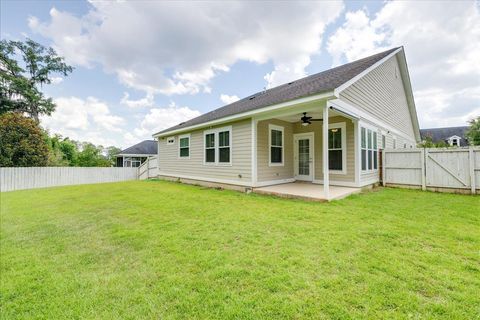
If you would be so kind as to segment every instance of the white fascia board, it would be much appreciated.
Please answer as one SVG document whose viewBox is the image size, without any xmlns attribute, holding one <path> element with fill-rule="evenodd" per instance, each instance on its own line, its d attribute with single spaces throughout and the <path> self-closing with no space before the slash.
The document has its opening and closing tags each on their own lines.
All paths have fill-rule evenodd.
<svg viewBox="0 0 480 320">
<path fill-rule="evenodd" d="M 399 62 L 400 70 L 404 87 L 408 105 L 414 130 L 415 137 L 417 142 L 421 141 L 420 129 L 419 125 L 418 116 L 416 110 L 412 88 L 405 54 L 404 50 L 402 50 L 399 55 L 401 57 L 397 61 Z"/>
<path fill-rule="evenodd" d="M 211 126 L 242 119 L 247 118 L 276 110 L 289 107 L 298 104 L 307 103 L 312 101 L 325 99 L 333 96 L 333 91 L 327 92 L 302 98 L 297 99 L 269 106 L 245 112 L 230 116 L 225 117 L 196 125 L 191 126 L 175 130 L 169 131 L 162 133 L 157 133 L 151 136 L 155 138 L 167 136 L 174 135 L 178 133 Z"/>
<path fill-rule="evenodd" d="M 370 72 L 398 53 L 399 52 L 403 50 L 403 46 L 402 48 L 399 48 L 377 62 L 359 74 L 343 84 L 335 89 L 334 91 L 334 95 L 338 98 L 341 92 L 343 91 L 356 82 L 362 78 Z"/>
<path fill-rule="evenodd" d="M 155 156 L 158 154 L 156 153 L 154 154 L 118 154 L 115 156 L 131 157 L 146 157 Z"/>
<path fill-rule="evenodd" d="M 404 138 L 410 142 L 413 138 L 394 128 L 382 121 L 372 116 L 368 113 L 346 102 L 339 99 L 334 99 L 327 102 L 329 105 L 333 105 L 334 107 L 344 111 L 344 112 L 356 117 L 362 121 L 367 122 L 376 127 L 381 129 L 385 129 L 396 135 Z"/>
</svg>

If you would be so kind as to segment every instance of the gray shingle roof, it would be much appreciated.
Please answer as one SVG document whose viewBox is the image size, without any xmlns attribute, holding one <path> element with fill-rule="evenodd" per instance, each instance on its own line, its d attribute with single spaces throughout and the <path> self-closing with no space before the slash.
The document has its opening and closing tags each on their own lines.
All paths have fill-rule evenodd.
<svg viewBox="0 0 480 320">
<path fill-rule="evenodd" d="M 145 140 L 141 142 L 123 150 L 118 154 L 142 154 L 155 155 L 157 154 L 158 146 L 157 141 L 153 140 Z"/>
<path fill-rule="evenodd" d="M 292 100 L 320 93 L 331 91 L 350 80 L 368 68 L 394 51 L 399 48 L 394 48 L 338 67 L 337 67 L 269 89 L 263 92 L 259 92 L 233 103 L 217 109 L 157 133 L 159 134 L 188 127 L 223 118 L 229 116 L 249 111 Z"/>
<path fill-rule="evenodd" d="M 462 126 L 458 127 L 449 127 L 441 128 L 421 129 L 420 132 L 423 141 L 427 137 L 431 137 L 433 142 L 436 143 L 442 141 L 446 142 L 447 139 L 455 135 L 462 138 L 460 142 L 460 146 L 468 146 L 468 141 L 466 135 L 466 131 L 468 130 L 469 126 Z"/>
</svg>

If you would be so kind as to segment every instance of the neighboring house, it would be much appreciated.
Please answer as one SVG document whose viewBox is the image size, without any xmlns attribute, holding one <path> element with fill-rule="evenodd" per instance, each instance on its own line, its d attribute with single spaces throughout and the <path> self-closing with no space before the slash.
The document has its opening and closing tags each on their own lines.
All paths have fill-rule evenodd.
<svg viewBox="0 0 480 320">
<path fill-rule="evenodd" d="M 441 128 L 421 129 L 420 131 L 422 140 L 424 140 L 428 137 L 430 137 L 433 143 L 437 143 L 444 142 L 448 145 L 453 146 L 468 146 L 468 140 L 466 134 L 468 130 L 469 126 L 462 126 L 460 127 L 451 127 Z"/>
<path fill-rule="evenodd" d="M 259 187 L 285 183 L 301 180 L 324 185 L 323 189 L 328 200 L 329 185 L 359 187 L 379 183 L 379 149 L 413 147 L 421 140 L 416 111 L 403 47 L 399 47 L 270 89 L 256 93 L 238 101 L 152 135 L 158 140 L 158 160 L 160 177 L 177 178 L 247 187 Z"/>
<path fill-rule="evenodd" d="M 117 155 L 116 162 L 116 167 L 138 167 L 149 157 L 153 156 L 157 156 L 158 150 L 158 145 L 157 141 L 153 140 L 145 140 L 141 142 L 128 148 L 123 150 Z"/>
</svg>

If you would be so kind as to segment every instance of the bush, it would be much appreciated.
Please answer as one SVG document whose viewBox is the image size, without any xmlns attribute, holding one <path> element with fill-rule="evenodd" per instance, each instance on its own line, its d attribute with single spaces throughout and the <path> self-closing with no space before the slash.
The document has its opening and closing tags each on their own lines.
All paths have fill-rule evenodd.
<svg viewBox="0 0 480 320">
<path fill-rule="evenodd" d="M 37 123 L 33 120 L 24 116 L 19 113 L 10 112 L 0 115 L 0 166 L 7 167 L 16 167 L 43 166 L 47 165 L 48 159 L 48 148 L 44 138 L 44 133 Z"/>
</svg>

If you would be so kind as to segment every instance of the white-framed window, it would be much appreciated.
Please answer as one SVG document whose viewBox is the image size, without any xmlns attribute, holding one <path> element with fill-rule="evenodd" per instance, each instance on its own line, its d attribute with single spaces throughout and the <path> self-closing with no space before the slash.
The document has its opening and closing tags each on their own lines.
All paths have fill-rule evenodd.
<svg viewBox="0 0 480 320">
<path fill-rule="evenodd" d="M 140 167 L 140 166 L 142 162 L 142 158 L 140 157 L 125 157 L 124 159 L 123 166 L 126 167 Z"/>
<path fill-rule="evenodd" d="M 218 162 L 221 163 L 230 163 L 231 149 L 230 137 L 231 131 L 229 130 L 225 130 L 227 131 L 219 131 L 218 134 L 218 144 L 219 142 L 218 149 Z"/>
<path fill-rule="evenodd" d="M 225 165 L 231 165 L 232 161 L 232 126 L 220 128 L 204 131 L 204 164 Z"/>
<path fill-rule="evenodd" d="M 186 134 L 188 135 L 183 135 L 179 136 L 179 158 L 190 158 L 190 134 Z"/>
<path fill-rule="evenodd" d="M 378 148 L 377 131 L 367 128 L 361 127 L 361 167 L 362 171 L 373 171 L 378 169 Z"/>
<path fill-rule="evenodd" d="M 346 174 L 346 122 L 340 123 L 333 123 L 329 125 L 328 136 L 328 148 L 329 170 L 330 173 L 341 174 Z"/>
<path fill-rule="evenodd" d="M 270 124 L 269 127 L 269 166 L 284 166 L 284 127 Z"/>
<path fill-rule="evenodd" d="M 167 145 L 173 145 L 175 142 L 175 137 L 168 137 L 167 140 Z"/>
</svg>

